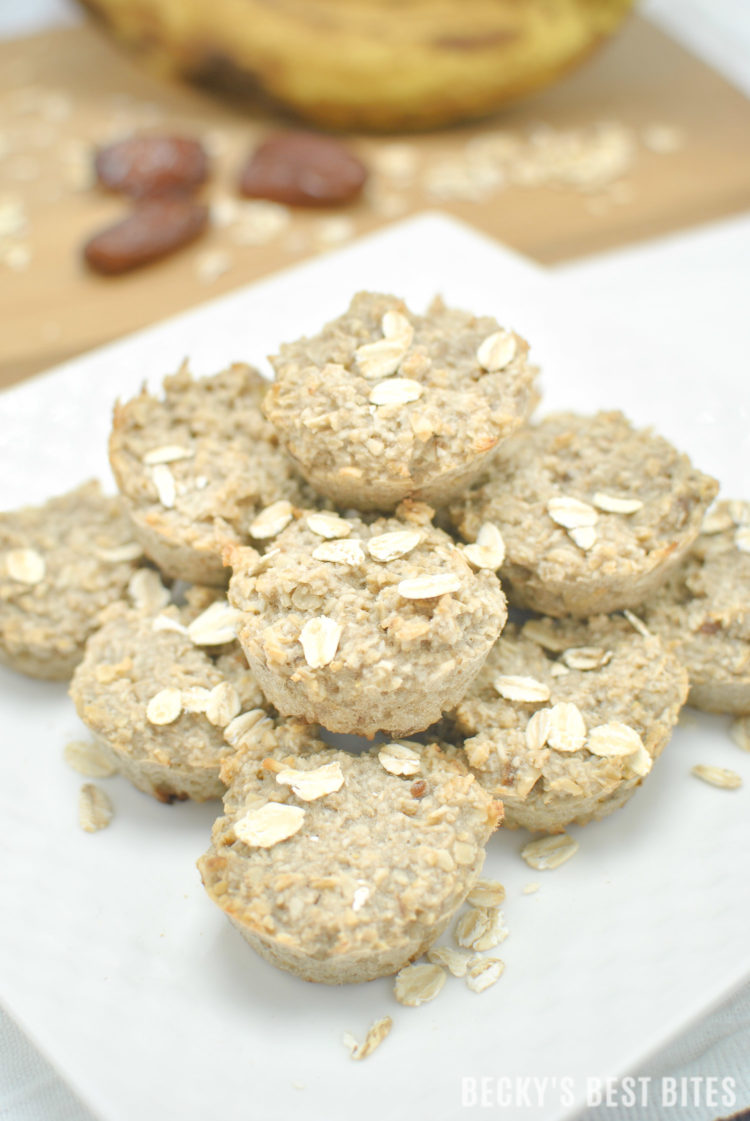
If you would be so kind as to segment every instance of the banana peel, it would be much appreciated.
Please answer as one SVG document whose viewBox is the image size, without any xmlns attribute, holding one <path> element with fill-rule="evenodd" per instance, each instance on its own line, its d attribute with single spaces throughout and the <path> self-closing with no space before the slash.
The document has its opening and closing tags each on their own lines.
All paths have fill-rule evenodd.
<svg viewBox="0 0 750 1121">
<path fill-rule="evenodd" d="M 387 131 L 432 127 L 481 115 L 553 81 L 582 60 L 619 27 L 635 0 L 85 0 L 86 5 L 106 22 L 118 38 L 139 49 L 161 71 L 258 90 L 319 126 Z"/>
</svg>

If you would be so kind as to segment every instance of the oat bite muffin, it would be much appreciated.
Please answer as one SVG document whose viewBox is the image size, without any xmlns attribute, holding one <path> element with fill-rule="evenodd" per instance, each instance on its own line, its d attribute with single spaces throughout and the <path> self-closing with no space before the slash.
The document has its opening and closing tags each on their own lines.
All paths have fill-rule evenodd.
<svg viewBox="0 0 750 1121">
<path fill-rule="evenodd" d="M 582 824 L 602 818 L 624 804 L 639 786 L 668 741 L 687 693 L 687 673 L 658 638 L 641 635 L 622 617 L 599 616 L 586 621 L 535 619 L 520 627 L 509 623 L 477 679 L 452 716 L 469 762 L 480 782 L 492 795 L 503 799 L 506 825 L 556 833 L 572 822 Z"/>
<path fill-rule="evenodd" d="M 98 628 L 103 609 L 123 596 L 143 554 L 119 498 L 103 495 L 98 482 L 92 480 L 65 494 L 53 498 L 42 505 L 0 514 L 0 662 L 27 675 L 52 680 L 67 680 L 83 656 L 86 640 Z"/>
<path fill-rule="evenodd" d="M 112 469 L 143 550 L 168 575 L 188 582 L 224 586 L 229 576 L 220 559 L 224 543 L 263 545 L 265 526 L 254 521 L 263 508 L 271 506 L 281 515 L 290 505 L 310 503 L 311 497 L 279 443 L 273 428 L 262 416 L 260 408 L 268 383 L 248 365 L 236 364 L 214 376 L 194 379 L 186 366 L 164 380 L 161 399 L 143 390 L 136 398 L 115 407 L 109 450 Z"/>
<path fill-rule="evenodd" d="M 252 550 L 229 548 L 225 557 L 234 569 L 227 596 L 239 613 L 237 634 L 262 690 L 279 712 L 320 724 L 329 730 L 370 736 L 379 730 L 404 736 L 427 728 L 460 699 L 481 666 L 506 619 L 505 597 L 493 571 L 472 569 L 461 548 L 428 521 L 433 510 L 420 504 L 405 504 L 399 508 L 400 518 L 381 518 L 368 523 L 359 518 L 309 511 L 275 538 L 275 548 L 259 560 Z"/>
<path fill-rule="evenodd" d="M 484 792 L 453 749 L 415 743 L 381 745 L 359 755 L 332 749 L 317 737 L 316 728 L 294 721 L 266 722 L 221 769 L 229 788 L 224 800 L 224 815 L 214 824 L 211 849 L 197 862 L 207 891 L 255 950 L 274 965 L 309 981 L 337 984 L 370 980 L 393 973 L 420 956 L 440 935 L 478 877 L 484 861 L 483 847 L 500 820 L 502 807 Z"/>
<path fill-rule="evenodd" d="M 533 385 L 536 371 L 527 361 L 528 345 L 519 335 L 500 327 L 494 319 L 448 308 L 437 298 L 424 316 L 415 315 L 395 296 L 359 292 L 346 313 L 324 327 L 319 335 L 284 345 L 271 361 L 277 374 L 263 407 L 297 466 L 313 487 L 342 507 L 389 511 L 409 495 L 439 506 L 464 489 L 507 436 L 521 425 L 536 401 Z"/>
<path fill-rule="evenodd" d="M 702 531 L 683 565 L 657 593 L 639 611 L 647 626 L 660 636 L 687 669 L 690 681 L 688 704 L 708 712 L 738 714 L 750 713 L 750 502 L 721 501 L 705 518 Z"/>
<path fill-rule="evenodd" d="M 591 417 L 565 413 L 551 415 L 508 440 L 497 460 L 470 492 L 450 507 L 449 518 L 465 540 L 474 541 L 483 522 L 490 521 L 500 529 L 506 546 L 506 557 L 500 573 L 512 604 L 552 616 L 588 616 L 638 605 L 655 591 L 680 562 L 699 532 L 703 514 L 719 488 L 715 480 L 693 468 L 688 458 L 650 429 L 636 430 L 621 412 L 600 412 Z"/>
<path fill-rule="evenodd" d="M 142 791 L 166 803 L 188 798 L 199 801 L 220 797 L 226 788 L 218 775 L 220 766 L 255 720 L 265 717 L 265 700 L 239 648 L 232 639 L 234 611 L 211 590 L 195 588 L 189 592 L 190 602 L 181 608 L 167 603 L 143 611 L 118 605 L 110 609 L 110 617 L 87 645 L 85 657 L 75 672 L 70 691 L 78 713 L 116 769 Z"/>
</svg>

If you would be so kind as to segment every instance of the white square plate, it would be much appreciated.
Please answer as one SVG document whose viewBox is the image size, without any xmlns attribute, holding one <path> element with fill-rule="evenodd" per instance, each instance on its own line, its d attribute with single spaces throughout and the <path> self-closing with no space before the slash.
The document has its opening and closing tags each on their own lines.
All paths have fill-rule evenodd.
<svg viewBox="0 0 750 1121">
<path fill-rule="evenodd" d="M 462 1101 L 463 1079 L 533 1076 L 550 1079 L 539 1103 L 519 1111 L 529 1121 L 561 1121 L 583 1105 L 589 1076 L 613 1076 L 628 1070 L 749 977 L 750 878 L 737 865 L 750 848 L 750 760 L 729 741 L 726 720 L 687 714 L 652 776 L 628 806 L 603 822 L 572 831 L 582 844 L 575 858 L 555 872 L 534 873 L 518 857 L 525 834 L 502 832 L 491 843 L 485 871 L 506 883 L 509 938 L 500 951 L 508 967 L 498 985 L 479 996 L 452 978 L 435 1002 L 415 1010 L 396 1005 L 388 980 L 339 989 L 310 985 L 278 972 L 255 956 L 203 893 L 194 862 L 206 846 L 217 805 L 159 805 L 117 778 L 105 782 L 117 808 L 112 826 L 92 837 L 76 827 L 78 777 L 62 761 L 62 746 L 82 733 L 64 688 L 1 672 L 4 745 L 0 786 L 0 887 L 5 913 L 0 929 L 0 998 L 102 1121 L 286 1120 L 297 1115 L 317 1121 L 451 1119 L 473 1113 Z M 450 302 L 495 315 L 527 336 L 544 373 L 545 407 L 621 407 L 640 423 L 650 422 L 683 447 L 704 470 L 722 470 L 728 493 L 743 481 L 740 364 L 715 341 L 723 394 L 706 404 L 706 374 L 696 359 L 695 333 L 713 328 L 697 321 L 682 338 L 661 338 L 657 325 L 631 322 L 627 306 L 601 307 L 577 297 L 575 285 L 543 271 L 451 220 L 428 214 L 107 347 L 0 395 L 0 507 L 7 508 L 59 492 L 92 474 L 109 479 L 105 450 L 112 400 L 160 378 L 190 354 L 195 373 L 211 373 L 233 358 L 261 362 L 281 340 L 311 331 L 344 308 L 358 287 L 397 291 L 419 309 L 439 290 Z M 340 1038 L 345 1030 L 362 1038 L 369 1023 L 388 1012 L 394 1031 L 375 1056 L 360 1064 L 351 1062 Z M 745 778 L 745 790 L 727 793 L 699 783 L 688 772 L 697 761 L 732 767 Z M 521 891 L 533 879 L 542 885 L 533 896 Z"/>
</svg>

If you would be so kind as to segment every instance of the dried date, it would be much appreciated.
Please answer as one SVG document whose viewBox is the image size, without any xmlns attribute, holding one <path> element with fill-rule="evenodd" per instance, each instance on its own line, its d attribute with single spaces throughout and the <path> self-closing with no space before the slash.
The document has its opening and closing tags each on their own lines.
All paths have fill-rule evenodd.
<svg viewBox="0 0 750 1121">
<path fill-rule="evenodd" d="M 331 137 L 305 132 L 276 133 L 267 138 L 254 152 L 242 170 L 239 183 L 240 193 L 246 197 L 262 198 L 293 206 L 320 207 L 346 204 L 354 200 L 360 193 L 367 177 L 367 169 L 341 142 Z"/>
<path fill-rule="evenodd" d="M 171 197 L 146 199 L 137 202 L 129 215 L 123 220 L 99 232 L 88 241 L 84 248 L 84 259 L 92 270 L 105 275 L 121 274 L 171 254 L 194 240 L 207 228 L 209 212 L 207 207 L 185 198 Z"/>
</svg>

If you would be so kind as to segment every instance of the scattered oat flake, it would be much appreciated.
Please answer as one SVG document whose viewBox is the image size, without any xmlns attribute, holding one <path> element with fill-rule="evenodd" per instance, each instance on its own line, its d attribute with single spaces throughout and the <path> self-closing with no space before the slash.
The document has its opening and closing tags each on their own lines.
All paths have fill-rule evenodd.
<svg viewBox="0 0 750 1121">
<path fill-rule="evenodd" d="M 434 946 L 427 952 L 426 957 L 429 962 L 447 969 L 456 978 L 464 977 L 469 963 L 472 959 L 472 955 L 466 951 L 456 950 L 448 946 Z"/>
<path fill-rule="evenodd" d="M 125 563 L 134 561 L 140 558 L 143 554 L 143 550 L 139 543 L 135 542 L 131 542 L 122 545 L 110 548 L 97 548 L 96 553 L 97 557 L 106 563 Z"/>
<path fill-rule="evenodd" d="M 496 908 L 505 900 L 506 894 L 503 884 L 498 881 L 479 879 L 466 898 L 467 903 L 475 907 Z"/>
<path fill-rule="evenodd" d="M 502 912 L 495 907 L 475 907 L 470 910 L 465 911 L 456 922 L 453 933 L 457 943 L 467 949 L 492 949 L 508 938 L 508 929 L 504 923 Z"/>
<path fill-rule="evenodd" d="M 241 701 L 236 689 L 229 681 L 219 683 L 211 689 L 206 706 L 206 717 L 212 725 L 219 727 L 225 727 L 232 719 L 238 715 L 241 709 Z"/>
<path fill-rule="evenodd" d="M 225 228 L 232 225 L 238 218 L 240 210 L 240 205 L 239 201 L 229 195 L 217 195 L 210 204 L 211 225 L 220 228 Z"/>
<path fill-rule="evenodd" d="M 437 965 L 429 963 L 425 964 L 420 963 L 408 966 L 399 971 L 395 978 L 394 992 L 396 999 L 403 1005 L 415 1007 L 435 998 L 444 986 L 447 976 L 444 970 Z"/>
<path fill-rule="evenodd" d="M 414 331 L 413 327 L 408 318 L 401 312 L 394 309 L 385 312 L 381 321 L 381 326 L 383 334 L 386 339 L 393 340 L 397 339 L 404 342 L 408 339 L 407 347 L 413 339 Z"/>
<path fill-rule="evenodd" d="M 633 755 L 643 747 L 641 736 L 631 727 L 622 722 L 614 721 L 593 728 L 589 731 L 586 746 L 591 753 L 600 757 L 612 757 Z"/>
<path fill-rule="evenodd" d="M 569 668 L 561 662 L 554 662 L 549 669 L 550 677 L 556 678 L 568 675 L 570 672 Z"/>
<path fill-rule="evenodd" d="M 724 532 L 733 528 L 735 523 L 728 509 L 724 505 L 717 508 L 709 510 L 704 516 L 701 526 L 701 533 L 705 535 L 712 535 Z"/>
<path fill-rule="evenodd" d="M 223 731 L 224 738 L 231 746 L 236 747 L 240 745 L 245 737 L 260 723 L 268 720 L 267 714 L 263 709 L 257 708 L 238 715 L 226 725 Z"/>
<path fill-rule="evenodd" d="M 186 627 L 176 619 L 164 614 L 159 614 L 153 619 L 152 628 L 153 632 L 168 631 L 187 635 L 188 632 Z"/>
<path fill-rule="evenodd" d="M 14 271 L 23 271 L 28 268 L 32 258 L 31 251 L 27 244 L 16 244 L 1 249 L 0 252 L 4 264 L 10 269 Z"/>
<path fill-rule="evenodd" d="M 357 540 L 336 539 L 338 540 L 327 541 L 316 547 L 313 551 L 313 559 L 334 563 L 339 563 L 354 566 L 364 563 L 366 558 L 361 543 Z"/>
<path fill-rule="evenodd" d="M 318 241 L 323 245 L 337 245 L 347 240 L 353 236 L 355 231 L 355 225 L 352 219 L 344 216 L 334 216 L 329 218 L 321 219 L 317 225 L 316 232 Z"/>
<path fill-rule="evenodd" d="M 577 705 L 571 702 L 560 702 L 552 707 L 549 711 L 549 726 L 547 734 L 547 744 L 556 750 L 563 752 L 574 752 L 583 747 L 586 736 L 586 727 L 584 719 Z"/>
<path fill-rule="evenodd" d="M 651 633 L 644 622 L 636 615 L 628 609 L 623 609 L 623 614 L 635 631 L 645 638 L 653 637 Z"/>
<path fill-rule="evenodd" d="M 528 865 L 536 870 L 551 870 L 557 868 L 571 858 L 579 850 L 579 844 L 576 840 L 565 833 L 561 833 L 542 837 L 527 843 L 521 850 L 521 856 Z"/>
<path fill-rule="evenodd" d="M 713 766 L 699 764 L 691 768 L 691 773 L 705 782 L 717 787 L 727 789 L 738 789 L 743 785 L 741 776 L 732 770 Z"/>
<path fill-rule="evenodd" d="M 740 717 L 733 722 L 730 729 L 730 734 L 732 739 L 736 745 L 745 751 L 750 751 L 750 717 Z"/>
<path fill-rule="evenodd" d="M 235 823 L 233 831 L 237 839 L 252 847 L 269 848 L 291 837 L 301 829 L 306 812 L 304 808 L 275 802 L 269 802 L 260 808 L 249 811 Z"/>
<path fill-rule="evenodd" d="M 423 186 L 428 195 L 441 200 L 457 200 L 478 202 L 488 198 L 491 192 L 503 185 L 503 177 L 499 169 L 486 165 L 471 165 L 456 158 L 441 161 L 426 170 L 423 179 Z"/>
<path fill-rule="evenodd" d="M 414 549 L 422 540 L 422 532 L 415 530 L 398 530 L 374 536 L 367 543 L 367 551 L 376 561 L 387 562 L 406 555 Z"/>
<path fill-rule="evenodd" d="M 289 785 L 297 797 L 306 802 L 313 801 L 339 790 L 344 783 L 344 776 L 340 762 L 336 761 L 310 770 L 300 770 L 293 768 L 284 768 L 276 773 L 276 782 L 282 784 Z"/>
<path fill-rule="evenodd" d="M 527 895 L 535 894 L 539 890 L 540 886 L 538 882 L 529 882 L 523 886 L 522 890 L 522 894 Z"/>
<path fill-rule="evenodd" d="M 6 198 L 0 198 L 0 239 L 19 235 L 24 232 L 27 222 L 23 201 L 19 198 Z"/>
<path fill-rule="evenodd" d="M 146 717 L 150 723 L 157 726 L 170 724 L 178 718 L 183 709 L 181 692 L 178 688 L 168 687 L 159 691 L 149 700 L 146 710 Z"/>
<path fill-rule="evenodd" d="M 466 974 L 466 982 L 469 989 L 476 993 L 481 993 L 496 983 L 504 971 L 505 965 L 501 959 L 497 958 L 484 957 L 473 959 L 468 966 Z"/>
<path fill-rule="evenodd" d="M 157 463 L 153 469 L 152 475 L 153 481 L 157 491 L 159 500 L 162 506 L 169 509 L 174 507 L 176 499 L 176 485 L 174 477 L 166 463 Z"/>
<path fill-rule="evenodd" d="M 410 182 L 417 170 L 419 159 L 419 153 L 415 146 L 403 143 L 390 143 L 378 147 L 373 153 L 371 158 L 377 171 L 382 175 L 389 178 L 406 182 Z"/>
<path fill-rule="evenodd" d="M 350 1033 L 345 1033 L 343 1041 L 350 1051 L 351 1058 L 356 1061 L 364 1059 L 374 1052 L 388 1035 L 392 1027 L 392 1017 L 386 1016 L 374 1022 L 367 1033 L 363 1042 L 360 1046 Z"/>
<path fill-rule="evenodd" d="M 197 257 L 195 265 L 195 271 L 198 279 L 204 283 L 213 283 L 228 272 L 232 266 L 232 257 L 227 251 L 220 249 L 212 249 L 204 252 Z"/>
<path fill-rule="evenodd" d="M 341 1041 L 351 1054 L 358 1048 L 359 1044 L 355 1036 L 349 1032 L 344 1032 L 341 1037 Z"/>
<path fill-rule="evenodd" d="M 348 537 L 352 529 L 351 523 L 335 514 L 324 512 L 315 512 L 306 516 L 306 524 L 313 533 L 328 540 Z"/>
<path fill-rule="evenodd" d="M 324 615 L 308 620 L 300 632 L 299 640 L 302 646 L 305 660 L 310 668 L 321 668 L 330 664 L 337 651 L 343 628 L 339 623 L 327 616 Z"/>
<path fill-rule="evenodd" d="M 509 932 L 505 925 L 503 913 L 496 908 L 488 908 L 489 924 L 486 930 L 475 938 L 472 949 L 479 951 L 492 949 L 507 939 Z"/>
<path fill-rule="evenodd" d="M 578 547 L 584 551 L 587 551 L 593 547 L 597 540 L 597 532 L 595 527 L 591 526 L 582 526 L 578 527 L 574 527 L 568 530 L 568 535 Z"/>
<path fill-rule="evenodd" d="M 675 126 L 658 123 L 650 125 L 643 129 L 641 136 L 644 147 L 657 154 L 672 154 L 682 148 L 685 143 L 685 136 L 683 131 Z"/>
<path fill-rule="evenodd" d="M 267 507 L 250 523 L 249 532 L 252 537 L 258 539 L 267 539 L 277 535 L 293 520 L 293 509 L 290 502 L 286 500 L 280 500 Z"/>
<path fill-rule="evenodd" d="M 451 573 L 444 573 L 410 578 L 400 581 L 398 585 L 398 592 L 404 599 L 415 600 L 435 598 L 446 594 L 450 594 L 460 590 L 461 582 L 457 576 Z"/>
<path fill-rule="evenodd" d="M 391 774 L 401 776 L 413 776 L 421 771 L 421 755 L 412 748 L 402 743 L 393 742 L 386 745 L 379 750 L 378 759 L 385 770 Z"/>
<path fill-rule="evenodd" d="M 515 336 L 507 330 L 501 329 L 486 338 L 480 345 L 476 353 L 477 361 L 482 368 L 489 372 L 496 372 L 505 368 L 511 363 L 517 352 L 517 341 Z"/>
<path fill-rule="evenodd" d="M 190 686 L 181 690 L 181 696 L 183 709 L 187 712 L 193 714 L 205 714 L 211 695 L 211 689 L 201 686 Z"/>
<path fill-rule="evenodd" d="M 494 524 L 487 522 L 480 527 L 475 543 L 463 546 L 463 552 L 469 562 L 476 568 L 495 571 L 502 565 L 505 558 L 505 544 L 500 531 Z"/>
<path fill-rule="evenodd" d="M 382 328 L 384 337 L 373 342 L 361 345 L 355 352 L 355 359 L 359 373 L 366 378 L 375 380 L 389 377 L 395 373 L 408 351 L 413 340 L 414 330 L 408 319 L 397 311 L 391 310 L 382 317 Z"/>
<path fill-rule="evenodd" d="M 525 733 L 526 745 L 530 751 L 537 751 L 544 747 L 547 741 L 551 725 L 551 708 L 538 710 L 529 720 L 526 726 Z"/>
<path fill-rule="evenodd" d="M 156 612 L 167 605 L 170 599 L 170 592 L 162 583 L 159 573 L 153 569 L 144 567 L 137 570 L 130 579 L 128 586 L 128 592 L 136 609 L 148 612 Z"/>
<path fill-rule="evenodd" d="M 645 777 L 651 770 L 653 766 L 653 759 L 644 745 L 641 745 L 633 755 L 627 758 L 627 764 L 630 771 L 640 777 Z"/>
<path fill-rule="evenodd" d="M 162 445 L 151 450 L 143 455 L 143 464 L 153 466 L 178 461 L 186 458 L 190 458 L 194 455 L 194 451 L 183 446 L 177 445 Z"/>
<path fill-rule="evenodd" d="M 189 637 L 194 644 L 200 646 L 210 646 L 221 645 L 233 641 L 236 636 L 236 628 L 240 613 L 225 600 L 217 600 L 191 622 L 187 628 Z"/>
<path fill-rule="evenodd" d="M 514 675 L 499 675 L 494 678 L 493 683 L 495 689 L 500 696 L 507 700 L 526 703 L 540 703 L 550 699 L 550 691 L 547 685 L 530 676 Z"/>
<path fill-rule="evenodd" d="M 727 502 L 727 509 L 735 525 L 740 526 L 750 524 L 750 502 L 743 500 L 732 499 Z"/>
<path fill-rule="evenodd" d="M 414 402 L 422 396 L 423 388 L 422 384 L 412 379 L 395 377 L 380 382 L 373 386 L 368 398 L 371 404 L 378 406 L 399 405 Z"/>
<path fill-rule="evenodd" d="M 561 660 L 565 666 L 571 669 L 582 671 L 588 671 L 602 668 L 608 664 L 612 657 L 612 652 L 599 647 L 591 646 L 583 646 L 579 647 L 571 647 L 561 653 Z"/>
<path fill-rule="evenodd" d="M 550 517 L 559 525 L 569 530 L 584 527 L 593 527 L 598 519 L 597 511 L 591 505 L 575 498 L 562 496 L 551 498 L 547 504 L 547 510 Z"/>
<path fill-rule="evenodd" d="M 64 748 L 63 755 L 66 763 L 78 773 L 90 778 L 100 778 L 109 777 L 117 773 L 118 768 L 100 745 L 93 741 L 71 741 Z"/>
<path fill-rule="evenodd" d="M 596 492 L 593 497 L 593 505 L 604 512 L 626 514 L 624 515 L 635 513 L 643 507 L 643 502 L 637 499 L 620 498 L 609 495 L 603 492 Z"/>
<path fill-rule="evenodd" d="M 104 790 L 92 783 L 87 783 L 82 786 L 79 794 L 78 815 L 80 827 L 88 833 L 93 833 L 107 827 L 110 823 L 114 813 L 114 808 L 110 798 Z"/>
<path fill-rule="evenodd" d="M 549 651 L 559 653 L 567 648 L 567 643 L 564 637 L 557 632 L 553 623 L 533 619 L 526 622 L 523 627 L 523 635 Z"/>
<path fill-rule="evenodd" d="M 11 579 L 23 584 L 34 585 L 43 581 L 46 573 L 46 564 L 43 556 L 36 550 L 32 548 L 21 548 L 8 551 L 5 558 L 7 574 Z"/>
<path fill-rule="evenodd" d="M 253 246 L 267 244 L 287 229 L 292 218 L 288 208 L 280 204 L 264 200 L 253 200 L 238 204 L 231 222 L 230 238 L 236 245 Z"/>
<path fill-rule="evenodd" d="M 458 945 L 468 949 L 476 949 L 476 942 L 482 938 L 490 931 L 492 924 L 492 916 L 488 909 L 473 908 L 460 915 L 454 927 L 454 936 Z"/>
</svg>

